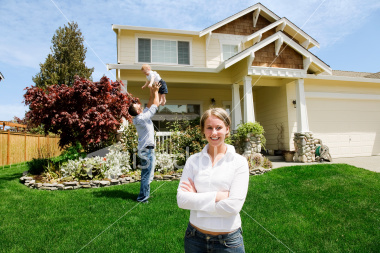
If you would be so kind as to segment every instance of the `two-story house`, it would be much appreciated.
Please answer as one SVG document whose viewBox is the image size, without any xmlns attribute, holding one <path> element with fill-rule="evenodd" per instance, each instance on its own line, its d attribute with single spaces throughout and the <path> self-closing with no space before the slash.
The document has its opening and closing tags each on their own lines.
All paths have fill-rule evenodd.
<svg viewBox="0 0 380 253">
<path fill-rule="evenodd" d="M 116 69 L 117 80 L 122 80 L 128 91 L 146 104 L 149 92 L 140 88 L 146 80 L 140 69 L 142 64 L 149 63 L 153 70 L 157 71 L 168 84 L 167 104 L 160 107 L 159 113 L 153 118 L 157 129 L 165 130 L 165 121 L 177 118 L 193 119 L 200 116 L 202 112 L 212 106 L 224 108 L 230 112 L 234 129 L 242 122 L 258 121 L 265 129 L 268 149 L 294 150 L 293 133 L 313 132 L 315 138 L 320 138 L 328 146 L 333 157 L 342 157 L 380 155 L 380 81 L 378 73 L 363 73 L 333 70 L 324 62 L 308 50 L 320 46 L 317 41 L 286 18 L 281 18 L 261 4 L 258 3 L 201 31 L 193 31 L 119 25 L 111 25 L 116 34 L 117 48 L 117 63 L 108 65 L 108 69 Z"/>
</svg>

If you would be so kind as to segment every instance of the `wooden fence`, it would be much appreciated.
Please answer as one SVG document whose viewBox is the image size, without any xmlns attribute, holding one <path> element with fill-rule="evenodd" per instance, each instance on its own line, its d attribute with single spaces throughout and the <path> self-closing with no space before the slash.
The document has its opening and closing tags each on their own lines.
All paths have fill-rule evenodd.
<svg viewBox="0 0 380 253">
<path fill-rule="evenodd" d="M 0 131 L 0 166 L 23 162 L 32 160 L 34 158 L 45 158 L 52 157 L 60 155 L 61 151 L 58 145 L 59 140 L 59 136 L 47 136 L 24 133 L 11 132 L 9 131 Z"/>
</svg>

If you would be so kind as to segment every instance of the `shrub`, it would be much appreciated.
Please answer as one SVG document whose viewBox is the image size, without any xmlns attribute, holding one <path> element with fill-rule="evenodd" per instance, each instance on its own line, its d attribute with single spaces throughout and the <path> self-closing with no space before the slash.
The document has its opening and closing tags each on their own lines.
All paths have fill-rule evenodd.
<svg viewBox="0 0 380 253">
<path fill-rule="evenodd" d="M 273 166 L 271 161 L 266 157 L 264 157 L 263 166 L 262 164 L 263 168 L 268 169 L 272 168 Z"/>
<path fill-rule="evenodd" d="M 169 171 L 174 171 L 177 169 L 175 165 L 176 157 L 175 155 L 171 155 L 167 153 L 156 153 L 156 162 L 155 171 L 165 174 L 166 173 Z"/>
<path fill-rule="evenodd" d="M 43 126 L 46 134 L 49 132 L 60 135 L 59 147 L 64 147 L 68 145 L 75 145 L 79 141 L 88 152 L 110 145 L 115 138 L 118 130 L 122 121 L 122 117 L 131 120 L 128 110 L 130 103 L 136 99 L 129 94 L 123 94 L 121 91 L 122 82 L 117 81 L 113 82 L 105 76 L 98 82 L 93 82 L 77 76 L 71 87 L 64 84 L 57 84 L 49 86 L 45 90 L 34 86 L 26 88 L 26 92 L 24 96 L 25 105 L 28 105 L 30 110 L 26 113 L 26 120 L 35 126 Z"/>
<path fill-rule="evenodd" d="M 119 144 L 115 144 L 109 148 L 110 152 L 104 157 L 80 158 L 77 160 L 70 160 L 62 165 L 61 170 L 65 177 L 71 176 L 80 180 L 96 179 L 109 178 L 116 178 L 121 175 L 127 173 L 131 170 L 130 161 L 130 157 L 128 152 L 121 150 L 124 148 Z"/>
<path fill-rule="evenodd" d="M 236 133 L 234 137 L 240 141 L 244 141 L 249 133 L 260 135 L 261 144 L 264 149 L 265 149 L 266 140 L 264 136 L 265 131 L 264 130 L 262 126 L 257 122 L 246 122 L 248 123 L 240 124 L 239 123 L 238 128 Z"/>
<path fill-rule="evenodd" d="M 204 147 L 207 143 L 207 141 L 204 137 L 201 131 L 199 126 L 189 126 L 182 132 L 176 132 L 172 131 L 173 133 L 171 140 L 171 149 L 175 155 L 177 153 L 177 165 L 184 165 L 188 156 L 200 152 Z"/>
</svg>

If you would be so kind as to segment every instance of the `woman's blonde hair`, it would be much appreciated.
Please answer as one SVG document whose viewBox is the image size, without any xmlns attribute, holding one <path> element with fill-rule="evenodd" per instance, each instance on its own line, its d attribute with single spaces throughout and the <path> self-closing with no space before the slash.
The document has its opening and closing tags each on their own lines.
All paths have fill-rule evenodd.
<svg viewBox="0 0 380 253">
<path fill-rule="evenodd" d="M 202 116 L 201 115 L 200 125 L 202 133 L 204 133 L 205 122 L 211 115 L 215 116 L 224 122 L 225 126 L 229 128 L 229 129 L 230 130 L 231 122 L 231 120 L 228 113 L 222 108 L 211 108 L 204 112 Z M 230 131 L 229 131 L 228 132 L 225 137 L 229 137 L 230 135 Z"/>
</svg>

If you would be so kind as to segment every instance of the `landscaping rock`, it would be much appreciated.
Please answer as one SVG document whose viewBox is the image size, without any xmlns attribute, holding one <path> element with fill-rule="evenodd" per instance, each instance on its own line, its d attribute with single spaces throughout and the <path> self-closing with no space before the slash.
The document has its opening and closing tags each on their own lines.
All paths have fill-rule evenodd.
<svg viewBox="0 0 380 253">
<path fill-rule="evenodd" d="M 111 181 L 111 185 L 118 185 L 119 184 L 119 180 L 115 179 L 112 179 Z"/>
<path fill-rule="evenodd" d="M 65 185 L 64 190 L 72 190 L 73 188 L 73 186 L 66 186 Z"/>
<path fill-rule="evenodd" d="M 100 185 L 104 187 L 105 186 L 106 186 L 110 185 L 110 181 L 100 181 Z"/>
<path fill-rule="evenodd" d="M 63 184 L 66 186 L 77 186 L 78 183 L 74 181 L 70 182 L 64 182 Z"/>
</svg>

